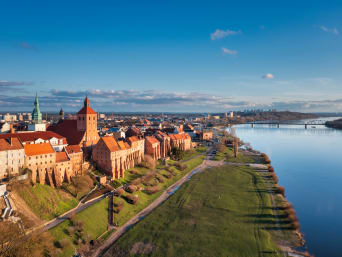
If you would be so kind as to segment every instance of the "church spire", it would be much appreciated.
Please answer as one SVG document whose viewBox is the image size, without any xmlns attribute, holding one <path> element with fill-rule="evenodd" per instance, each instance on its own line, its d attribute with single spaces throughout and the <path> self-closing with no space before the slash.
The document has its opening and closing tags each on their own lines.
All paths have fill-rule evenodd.
<svg viewBox="0 0 342 257">
<path fill-rule="evenodd" d="M 32 118 L 35 123 L 41 123 L 42 121 L 42 115 L 40 111 L 39 102 L 37 92 L 36 95 L 34 103 L 34 108 L 32 114 Z"/>
</svg>

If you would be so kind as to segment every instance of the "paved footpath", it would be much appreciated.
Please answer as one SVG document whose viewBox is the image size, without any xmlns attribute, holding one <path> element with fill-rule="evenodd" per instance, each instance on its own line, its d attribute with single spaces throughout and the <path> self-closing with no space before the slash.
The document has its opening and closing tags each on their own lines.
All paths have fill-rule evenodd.
<svg viewBox="0 0 342 257">
<path fill-rule="evenodd" d="M 96 249 L 96 250 L 92 255 L 92 257 L 102 256 L 108 248 L 126 232 L 134 225 L 144 218 L 147 215 L 152 212 L 152 211 L 166 200 L 183 184 L 188 180 L 195 174 L 200 172 L 209 167 L 214 166 L 219 166 L 224 164 L 224 162 L 205 160 L 202 164 L 185 175 L 185 176 L 165 190 L 157 199 L 148 206 L 133 217 L 122 226 L 117 229 L 100 247 Z"/>
</svg>

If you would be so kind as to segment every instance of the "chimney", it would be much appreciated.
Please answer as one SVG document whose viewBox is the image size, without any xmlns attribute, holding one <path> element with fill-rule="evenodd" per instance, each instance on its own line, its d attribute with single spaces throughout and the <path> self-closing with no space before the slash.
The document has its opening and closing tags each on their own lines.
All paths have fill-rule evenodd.
<svg viewBox="0 0 342 257">
<path fill-rule="evenodd" d="M 10 125 L 10 133 L 13 134 L 15 133 L 15 130 L 12 123 Z"/>
</svg>

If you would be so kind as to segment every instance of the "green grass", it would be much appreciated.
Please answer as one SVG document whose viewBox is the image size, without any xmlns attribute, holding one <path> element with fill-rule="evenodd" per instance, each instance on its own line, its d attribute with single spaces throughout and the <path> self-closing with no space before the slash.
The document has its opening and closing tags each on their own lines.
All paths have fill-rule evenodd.
<svg viewBox="0 0 342 257">
<path fill-rule="evenodd" d="M 251 157 L 252 156 L 247 156 L 242 153 L 238 153 L 237 158 L 234 157 L 234 153 L 233 149 L 229 147 L 225 147 L 225 150 L 226 151 L 222 152 L 217 151 L 216 155 L 214 158 L 214 160 L 220 161 L 221 160 L 225 160 L 229 162 L 242 163 L 254 163 L 256 162 L 255 158 Z"/>
<path fill-rule="evenodd" d="M 142 210 L 146 207 L 162 194 L 163 191 L 173 184 L 190 171 L 202 163 L 205 157 L 203 156 L 199 156 L 195 158 L 188 161 L 183 162 L 188 166 L 184 171 L 179 171 L 174 167 L 170 167 L 177 174 L 169 179 L 163 177 L 165 182 L 157 184 L 161 189 L 161 191 L 151 195 L 148 194 L 143 191 L 138 191 L 133 193 L 133 195 L 138 195 L 139 199 L 138 204 L 134 205 L 124 202 L 124 207 L 120 213 L 114 215 L 114 220 L 121 226 L 137 213 Z M 158 173 L 162 175 L 169 172 L 165 170 L 160 170 Z M 124 201 L 120 196 L 119 200 L 116 196 L 114 201 Z M 129 193 L 124 193 L 127 194 Z"/>
<path fill-rule="evenodd" d="M 170 168 L 177 174 L 169 179 L 164 178 L 164 183 L 159 183 L 161 191 L 151 195 L 147 194 L 143 190 L 132 193 L 139 196 L 139 201 L 137 205 L 130 204 L 121 198 L 115 197 L 113 202 L 124 202 L 124 209 L 118 214 L 114 214 L 114 221 L 120 225 L 122 225 L 140 211 L 146 207 L 162 194 L 165 189 L 174 183 L 194 168 L 202 163 L 205 157 L 202 155 L 187 161 L 183 161 L 188 166 L 184 171 L 180 171 L 173 167 Z M 108 199 L 104 199 L 81 212 L 76 215 L 76 220 L 82 221 L 85 235 L 89 235 L 91 239 L 95 239 L 102 235 L 107 230 L 108 212 L 107 214 Z M 74 249 L 78 247 L 78 246 L 74 244 L 75 236 L 69 236 L 66 232 L 67 230 L 72 224 L 68 219 L 51 230 L 50 231 L 55 240 L 59 242 L 65 238 L 70 242 L 70 245 L 65 249 L 60 250 L 59 257 L 65 257 L 70 256 L 74 253 Z M 139 174 L 132 174 L 127 171 L 125 173 L 125 178 L 120 180 L 120 184 L 130 182 L 136 178 L 141 176 L 149 171 L 148 169 L 140 167 L 136 167 L 132 169 L 138 170 Z M 103 240 L 111 234 L 107 233 L 100 238 Z M 165 170 L 157 171 L 161 174 L 169 172 Z M 168 163 L 174 163 L 173 161 Z"/>
<path fill-rule="evenodd" d="M 265 179 L 257 172 L 248 167 L 226 166 L 208 170 L 195 176 L 164 203 L 120 238 L 104 256 L 115 256 L 116 251 L 125 252 L 121 256 L 134 256 L 129 253 L 136 243 L 152 246 L 152 251 L 147 256 L 184 256 L 188 257 L 197 256 L 227 256 L 231 257 L 280 256 L 278 247 L 272 238 L 272 231 L 279 228 L 280 234 L 282 230 L 286 231 L 286 220 L 278 227 L 271 201 L 271 197 L 267 190 Z"/>
<path fill-rule="evenodd" d="M 184 152 L 184 156 L 183 161 L 186 161 L 199 155 L 200 154 L 204 154 L 207 150 L 209 148 L 202 146 L 200 146 L 200 147 L 186 151 Z"/>
<path fill-rule="evenodd" d="M 108 220 L 108 199 L 106 198 L 93 205 L 86 209 L 76 215 L 76 220 L 82 222 L 83 226 L 84 236 L 89 236 L 89 240 L 94 240 L 106 232 L 107 228 Z M 68 235 L 67 230 L 72 224 L 70 220 L 66 220 L 57 226 L 49 230 L 56 242 L 60 242 L 64 239 L 68 240 L 70 243 L 67 248 L 60 250 L 59 257 L 68 257 L 74 255 L 74 250 L 79 246 L 74 243 L 77 235 Z"/>
<path fill-rule="evenodd" d="M 17 186 L 16 185 L 15 189 L 19 194 L 20 196 L 34 213 L 39 217 L 44 220 L 49 220 L 54 218 L 75 207 L 78 203 L 78 201 L 70 195 L 66 193 L 59 190 L 55 189 L 50 186 L 41 184 L 37 184 L 33 186 L 21 184 Z"/>
</svg>

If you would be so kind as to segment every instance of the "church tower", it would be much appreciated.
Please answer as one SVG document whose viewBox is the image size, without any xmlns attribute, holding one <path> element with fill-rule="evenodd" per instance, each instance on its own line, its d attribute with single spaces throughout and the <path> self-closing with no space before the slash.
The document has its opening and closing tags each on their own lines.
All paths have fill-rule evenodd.
<svg viewBox="0 0 342 257">
<path fill-rule="evenodd" d="M 39 103 L 37 93 L 35 98 L 34 105 L 34 109 L 32 113 L 32 118 L 34 123 L 38 124 L 42 123 L 42 115 L 40 111 Z"/>
<path fill-rule="evenodd" d="M 87 96 L 84 101 L 84 105 L 82 109 L 77 113 L 77 130 L 79 131 L 83 131 L 85 132 L 84 137 L 84 146 L 87 147 L 93 145 L 94 145 L 98 142 L 99 138 L 99 136 L 97 130 L 97 114 L 90 106 L 90 102 Z"/>
<path fill-rule="evenodd" d="M 65 113 L 64 112 L 62 108 L 61 109 L 59 113 L 60 119 L 60 120 L 64 120 Z"/>
</svg>

